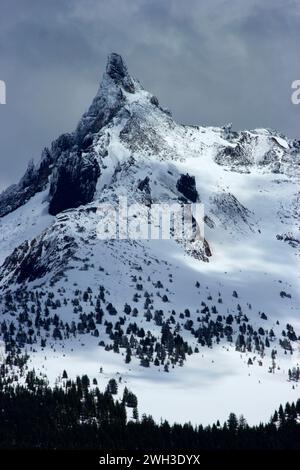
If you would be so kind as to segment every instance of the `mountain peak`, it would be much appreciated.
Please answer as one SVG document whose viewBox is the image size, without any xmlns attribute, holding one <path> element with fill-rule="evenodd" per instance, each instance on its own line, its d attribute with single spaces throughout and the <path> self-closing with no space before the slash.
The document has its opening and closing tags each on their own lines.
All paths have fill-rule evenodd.
<svg viewBox="0 0 300 470">
<path fill-rule="evenodd" d="M 108 58 L 105 72 L 97 94 L 87 112 L 82 117 L 78 125 L 76 133 L 79 142 L 90 132 L 95 133 L 109 121 L 119 110 L 124 103 L 125 99 L 123 91 L 134 94 L 136 90 L 135 83 L 131 76 L 130 76 L 121 56 L 116 53 L 110 53 Z"/>
<path fill-rule="evenodd" d="M 115 79 L 124 78 L 128 73 L 127 68 L 124 62 L 122 56 L 116 53 L 110 53 L 107 58 L 106 73 L 111 76 L 111 78 Z"/>
<path fill-rule="evenodd" d="M 131 93 L 134 93 L 135 89 L 133 81 L 122 58 L 119 54 L 115 53 L 111 53 L 108 57 L 106 69 L 106 73 L 113 81 L 119 85 L 123 86 L 125 90 Z"/>
</svg>

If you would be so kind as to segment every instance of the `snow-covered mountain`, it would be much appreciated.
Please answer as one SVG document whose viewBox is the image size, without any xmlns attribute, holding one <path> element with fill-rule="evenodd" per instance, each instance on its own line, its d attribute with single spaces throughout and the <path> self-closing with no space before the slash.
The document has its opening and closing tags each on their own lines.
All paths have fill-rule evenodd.
<svg viewBox="0 0 300 470">
<path fill-rule="evenodd" d="M 0 241 L 1 335 L 9 355 L 29 354 L 28 366 L 48 375 L 51 382 L 65 369 L 72 375 L 87 373 L 106 383 L 108 377 L 117 376 L 139 396 L 141 409 L 159 418 L 206 423 L 227 417 L 230 411 L 244 414 L 250 423 L 266 419 L 281 402 L 298 398 L 300 328 L 299 291 L 300 142 L 266 129 L 236 132 L 229 125 L 222 127 L 185 126 L 177 124 L 155 96 L 144 90 L 138 81 L 130 76 L 120 55 L 111 54 L 97 95 L 72 134 L 64 134 L 44 150 L 38 163 L 31 162 L 23 178 L 0 195 Z M 189 243 L 179 243 L 175 240 L 102 240 L 97 237 L 99 218 L 97 208 L 101 202 L 115 205 L 125 195 L 130 203 L 139 203 L 150 207 L 156 203 L 201 201 L 204 205 L 205 238 Z"/>
</svg>

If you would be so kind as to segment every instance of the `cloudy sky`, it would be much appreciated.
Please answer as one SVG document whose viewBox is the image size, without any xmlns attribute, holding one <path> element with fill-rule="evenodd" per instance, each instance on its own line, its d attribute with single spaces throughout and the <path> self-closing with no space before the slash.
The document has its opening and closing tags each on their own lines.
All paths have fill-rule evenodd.
<svg viewBox="0 0 300 470">
<path fill-rule="evenodd" d="M 38 159 L 42 149 L 61 133 L 73 130 L 80 116 L 88 106 L 96 92 L 109 52 L 118 52 L 123 56 L 131 74 L 138 78 L 145 88 L 156 94 L 163 105 L 171 109 L 176 120 L 184 123 L 208 125 L 223 125 L 231 121 L 235 129 L 266 127 L 278 129 L 290 136 L 300 138 L 300 107 L 291 104 L 291 83 L 300 77 L 300 0 L 52 0 L 0 0 L 0 79 L 5 80 L 7 88 L 7 105 L 0 105 L 0 190 L 19 179 L 30 158 Z"/>
</svg>

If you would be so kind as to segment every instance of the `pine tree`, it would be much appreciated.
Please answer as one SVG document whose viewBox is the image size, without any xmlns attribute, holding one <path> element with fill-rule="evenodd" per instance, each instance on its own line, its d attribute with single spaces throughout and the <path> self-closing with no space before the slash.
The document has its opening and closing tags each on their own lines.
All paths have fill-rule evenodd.
<svg viewBox="0 0 300 470">
<path fill-rule="evenodd" d="M 273 423 L 277 423 L 279 418 L 278 419 L 278 414 L 277 410 L 276 410 L 273 416 L 272 421 Z"/>
<path fill-rule="evenodd" d="M 282 426 L 284 424 L 285 420 L 285 416 L 282 405 L 281 404 L 278 411 L 279 421 L 280 426 Z"/>
<path fill-rule="evenodd" d="M 136 422 L 137 421 L 139 420 L 139 416 L 137 407 L 136 406 L 133 410 L 133 418 Z"/>
<path fill-rule="evenodd" d="M 227 423 L 228 423 L 228 428 L 230 432 L 235 434 L 237 432 L 238 426 L 238 421 L 237 417 L 234 413 L 230 413 Z"/>
<path fill-rule="evenodd" d="M 243 430 L 247 428 L 248 427 L 247 422 L 244 416 L 242 414 L 239 418 L 238 423 L 238 428 L 239 430 Z"/>
<path fill-rule="evenodd" d="M 125 364 L 126 362 L 127 364 L 131 362 L 131 348 L 129 347 L 127 347 L 125 360 Z"/>
<path fill-rule="evenodd" d="M 110 379 L 109 381 L 106 389 L 108 393 L 112 395 L 116 395 L 118 392 L 118 385 L 115 379 Z"/>
</svg>

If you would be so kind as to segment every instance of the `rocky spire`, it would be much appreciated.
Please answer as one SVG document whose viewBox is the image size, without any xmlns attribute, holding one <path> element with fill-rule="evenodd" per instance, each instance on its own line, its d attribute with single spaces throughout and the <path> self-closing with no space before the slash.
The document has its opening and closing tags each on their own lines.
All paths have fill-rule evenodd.
<svg viewBox="0 0 300 470">
<path fill-rule="evenodd" d="M 56 214 L 62 210 L 88 202 L 93 196 L 97 180 L 99 176 L 99 166 L 92 155 L 83 157 L 82 154 L 93 141 L 93 135 L 109 122 L 121 109 L 126 101 L 126 93 L 135 93 L 138 83 L 131 78 L 121 56 L 112 52 L 108 57 L 106 69 L 97 94 L 88 110 L 81 119 L 75 132 L 62 135 L 52 143 L 51 150 L 44 150 L 40 164 L 34 166 L 32 162 L 19 183 L 10 187 L 0 195 L 0 218 L 24 204 L 35 194 L 46 187 L 50 175 L 52 175 L 49 199 L 49 210 L 51 214 Z"/>
<path fill-rule="evenodd" d="M 90 133 L 96 133 L 112 119 L 121 108 L 125 101 L 125 97 L 124 92 L 135 93 L 135 83 L 129 74 L 121 56 L 115 53 L 111 53 L 108 57 L 106 72 L 105 72 L 97 94 L 88 110 L 83 116 L 78 125 L 76 132 L 76 137 L 77 141 L 80 145 L 84 138 Z"/>
<path fill-rule="evenodd" d="M 135 89 L 133 81 L 128 72 L 126 65 L 125 65 L 121 56 L 115 53 L 111 53 L 108 57 L 107 65 L 106 70 L 107 75 L 117 84 L 123 87 L 127 91 L 134 94 Z"/>
</svg>

